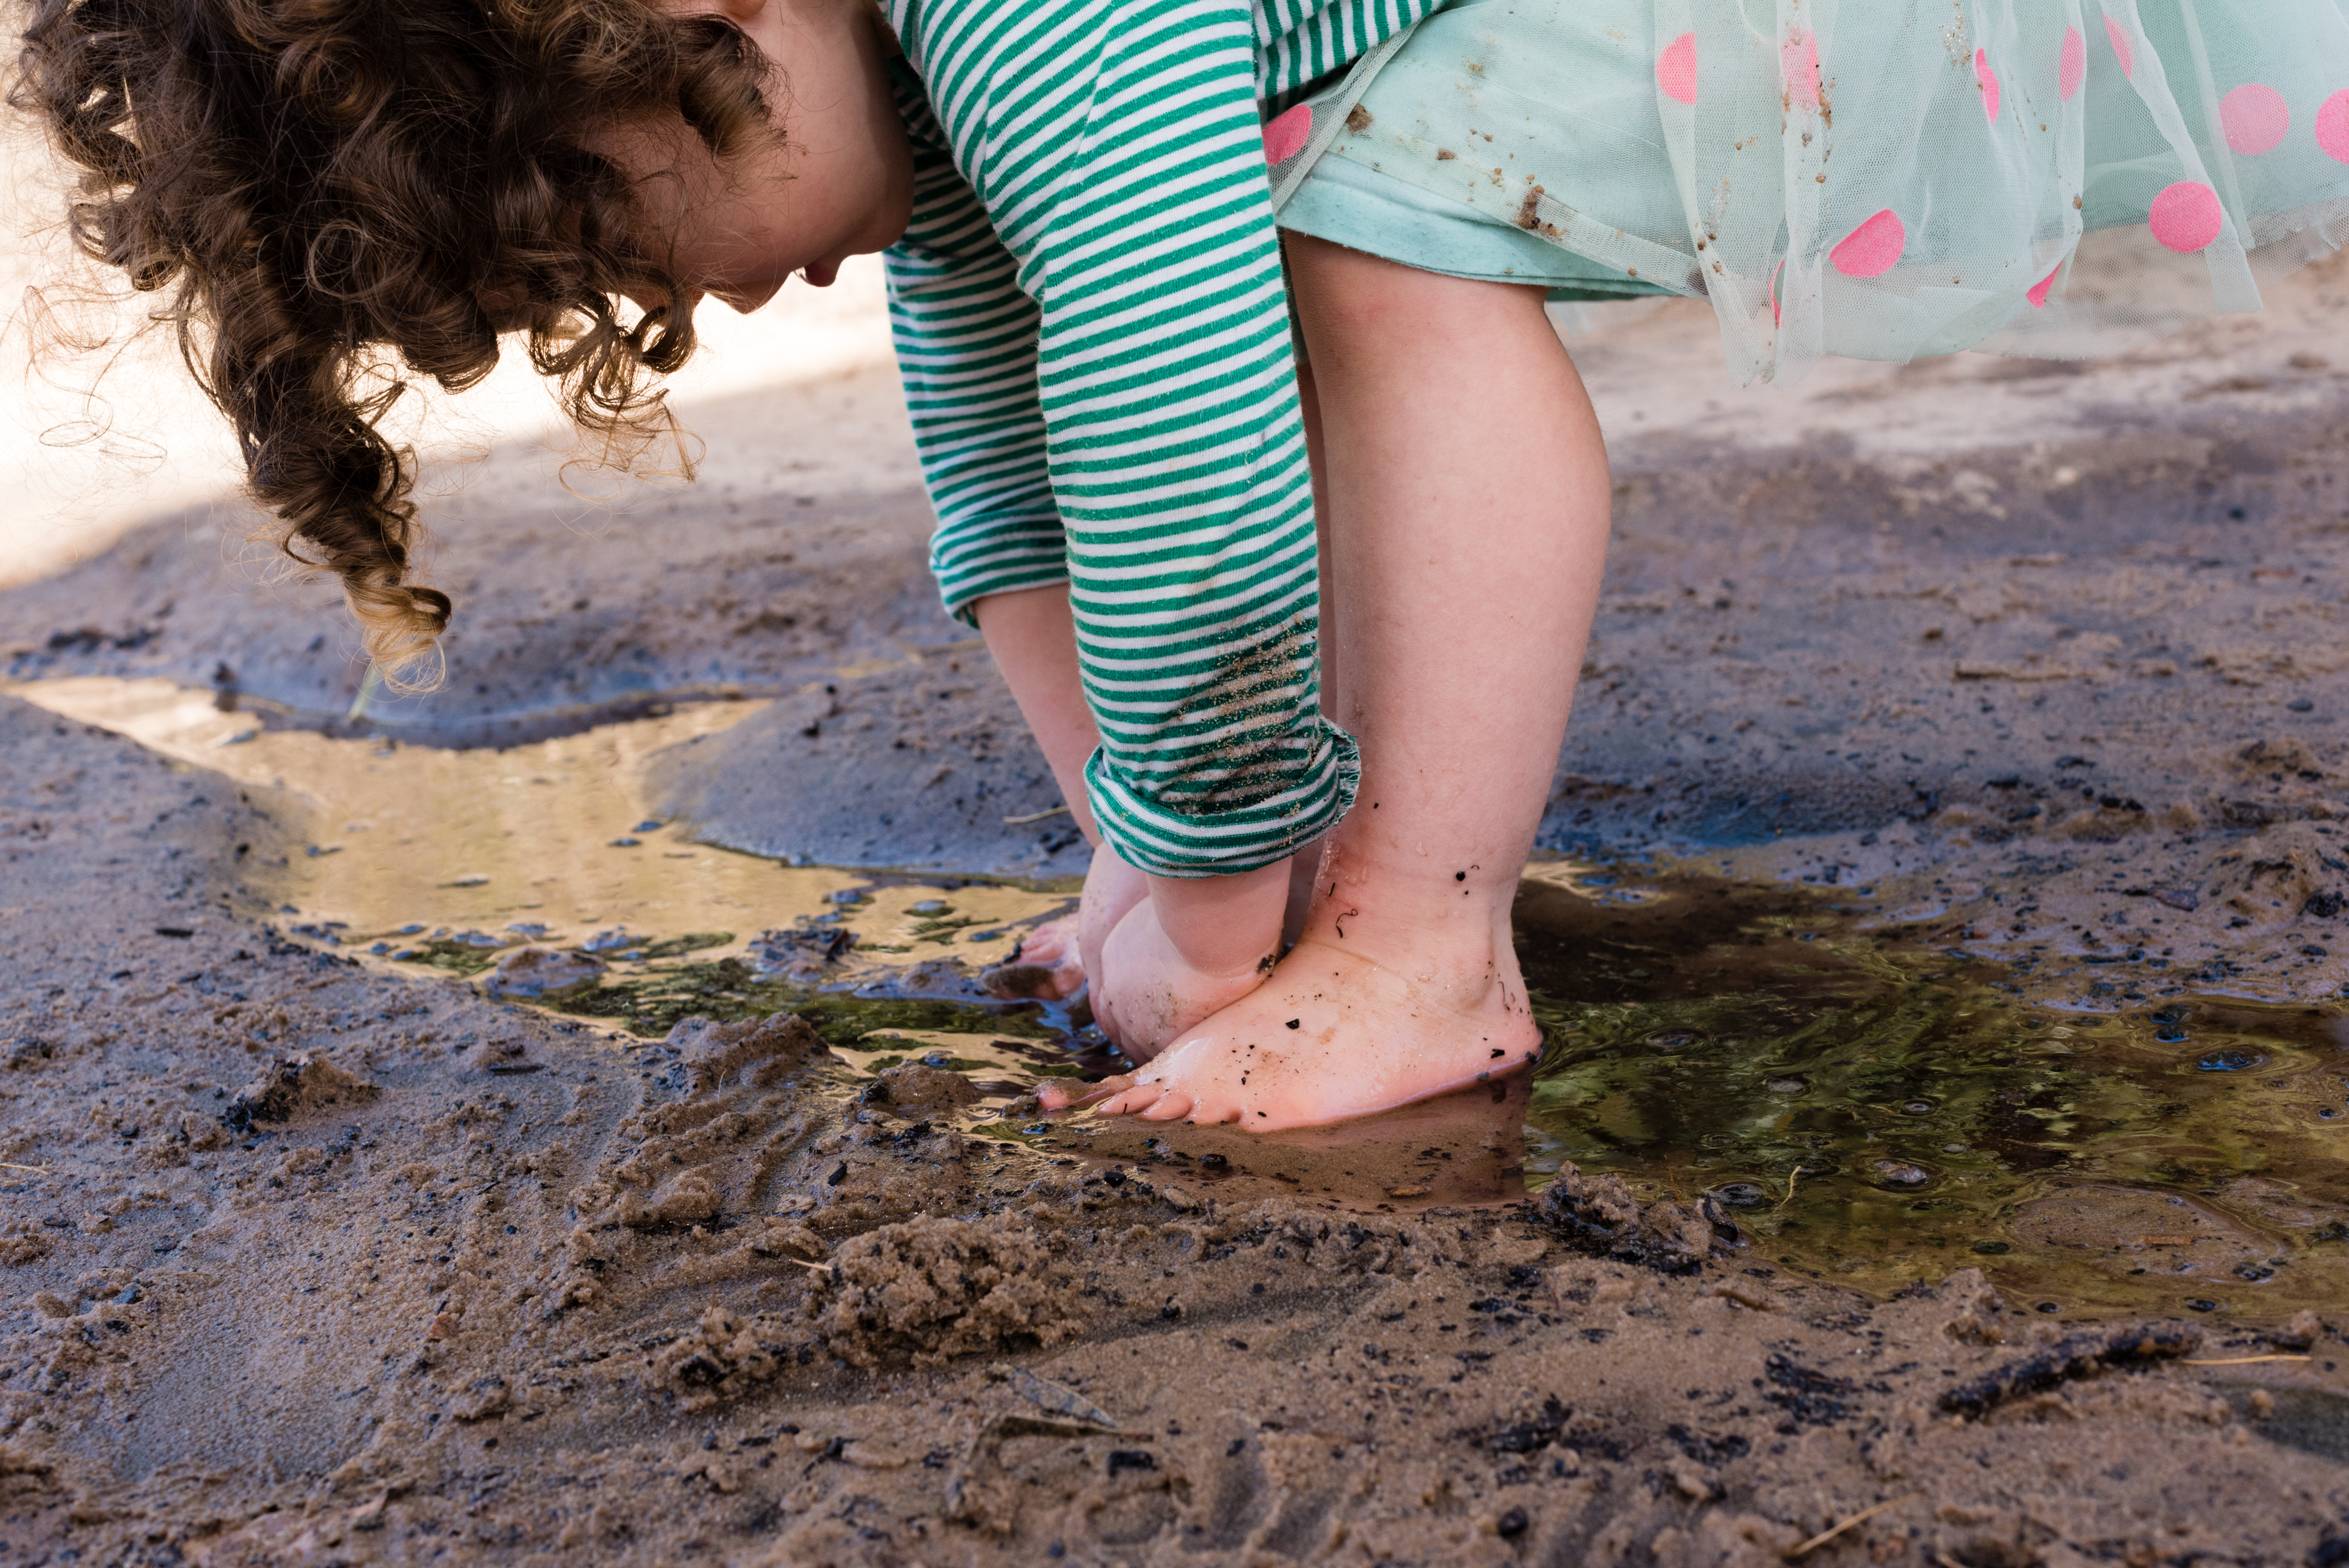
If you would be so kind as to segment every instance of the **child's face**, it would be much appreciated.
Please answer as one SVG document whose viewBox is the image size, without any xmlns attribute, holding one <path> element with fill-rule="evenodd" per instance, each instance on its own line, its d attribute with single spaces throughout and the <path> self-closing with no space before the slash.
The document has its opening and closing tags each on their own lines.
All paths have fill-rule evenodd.
<svg viewBox="0 0 2349 1568">
<path fill-rule="evenodd" d="M 600 149 L 643 181 L 638 191 L 654 231 L 647 242 L 668 252 L 686 286 L 748 313 L 767 303 L 794 272 L 817 287 L 830 284 L 845 258 L 881 250 L 898 239 L 910 218 L 913 189 L 912 156 L 886 80 L 884 25 L 868 0 L 659 0 L 674 15 L 726 16 L 742 29 L 773 66 L 764 90 L 785 135 L 719 165 L 685 125 L 636 129 L 605 138 Z"/>
</svg>

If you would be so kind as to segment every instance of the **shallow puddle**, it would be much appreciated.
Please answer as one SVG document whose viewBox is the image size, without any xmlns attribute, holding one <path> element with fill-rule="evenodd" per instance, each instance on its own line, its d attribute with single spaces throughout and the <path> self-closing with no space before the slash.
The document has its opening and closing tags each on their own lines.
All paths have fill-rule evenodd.
<svg viewBox="0 0 2349 1568">
<path fill-rule="evenodd" d="M 1528 1171 L 1567 1161 L 1625 1175 L 1641 1193 L 1713 1194 L 1753 1238 L 1756 1260 L 1884 1293 L 1971 1264 L 2051 1315 L 2162 1311 L 2276 1315 L 2349 1296 L 2349 1021 L 2336 1009 L 2264 1006 L 2175 992 L 2106 1015 L 2035 1005 L 2027 984 L 2002 966 L 1918 944 L 1859 906 L 1812 895 L 1697 881 L 1594 875 L 1529 878 L 1517 906 L 1521 953 L 1550 1042 L 1528 1107 Z"/>
<path fill-rule="evenodd" d="M 166 683 L 78 679 L 18 686 L 13 694 L 235 779 L 288 830 L 243 862 L 286 937 L 410 973 L 432 973 L 598 1026 L 649 1069 L 678 1019 L 802 1013 L 840 1057 L 839 1093 L 874 1097 L 877 1074 L 912 1061 L 961 1074 L 978 1092 L 953 1119 L 1043 1159 L 1083 1159 L 1230 1200 L 1279 1192 L 1350 1208 L 1506 1202 L 1539 1189 L 1563 1161 L 1624 1176 L 1643 1197 L 1710 1194 L 1736 1218 L 1754 1271 L 1796 1270 L 1881 1295 L 1975 1264 L 2019 1298 L 2061 1317 L 2193 1311 L 2262 1321 L 2349 1297 L 2349 1025 L 2338 1009 L 2259 1006 L 2156 987 L 2106 1015 L 2035 1000 L 2029 975 L 1919 944 L 1853 891 L 1731 883 L 1654 867 L 1529 866 L 1517 907 L 1521 954 L 1550 1046 L 1534 1077 L 1340 1129 L 1279 1137 L 1034 1114 L 1023 1098 L 1045 1076 L 1096 1076 L 1120 1065 L 1068 1008 L 991 998 L 978 982 L 1039 922 L 1071 907 L 1074 890 L 795 866 L 696 843 L 654 814 L 637 782 L 652 753 L 737 723 L 759 704 L 710 704 L 501 750 L 443 750 L 272 727 Z"/>
</svg>

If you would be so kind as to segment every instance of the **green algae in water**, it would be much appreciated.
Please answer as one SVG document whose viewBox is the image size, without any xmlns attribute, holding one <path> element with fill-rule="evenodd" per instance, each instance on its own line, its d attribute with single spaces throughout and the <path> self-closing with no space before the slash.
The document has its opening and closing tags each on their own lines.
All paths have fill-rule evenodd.
<svg viewBox="0 0 2349 1568">
<path fill-rule="evenodd" d="M 1547 1044 L 1527 1109 L 1527 1186 L 1537 1186 L 1563 1161 L 1622 1175 L 1645 1194 L 1713 1195 L 1747 1233 L 1754 1258 L 1880 1292 L 1971 1265 L 2064 1313 L 2216 1311 L 2270 1318 L 2349 1295 L 2349 1250 L 2331 1236 L 2349 1194 L 2339 1157 L 2349 1141 L 2349 1030 L 2337 1012 L 2199 997 L 2154 998 L 2126 1014 L 2085 1014 L 2045 1006 L 2005 968 L 1868 933 L 1782 894 L 1702 887 L 1628 912 L 1530 884 L 1519 905 L 1520 945 Z"/>
<path fill-rule="evenodd" d="M 854 1049 L 866 1035 L 884 1030 L 912 1030 L 1008 1036 L 1028 1042 L 1065 1042 L 1070 1032 L 1046 1020 L 1041 1004 L 1024 1002 L 968 1002 L 920 996 L 875 996 L 757 979 L 749 965 L 730 957 L 711 962 L 685 964 L 608 977 L 597 986 L 539 999 L 535 1005 L 568 1016 L 613 1021 L 637 1037 L 661 1037 L 684 1017 L 700 1016 L 723 1023 L 787 1012 L 802 1015 L 829 1045 Z"/>
</svg>

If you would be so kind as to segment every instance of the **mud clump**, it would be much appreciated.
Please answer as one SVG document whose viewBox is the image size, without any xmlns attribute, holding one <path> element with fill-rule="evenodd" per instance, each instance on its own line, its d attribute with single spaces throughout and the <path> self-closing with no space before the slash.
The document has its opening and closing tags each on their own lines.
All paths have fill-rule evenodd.
<svg viewBox="0 0 2349 1568">
<path fill-rule="evenodd" d="M 764 1019 L 720 1023 L 698 1016 L 680 1020 L 667 1035 L 666 1044 L 677 1051 L 697 1093 L 707 1094 L 724 1088 L 762 1088 L 771 1087 L 810 1060 L 829 1055 L 828 1047 L 804 1018 L 793 1014 L 774 1014 Z"/>
<path fill-rule="evenodd" d="M 901 1064 L 884 1070 L 859 1096 L 862 1104 L 899 1115 L 924 1115 L 949 1112 L 977 1102 L 981 1095 L 968 1078 L 951 1070 L 916 1062 Z"/>
<path fill-rule="evenodd" d="M 2203 1333 L 2193 1326 L 2156 1324 L 2089 1331 L 2068 1336 L 2048 1348 L 1999 1367 L 1943 1394 L 1938 1403 L 1944 1411 L 1977 1416 L 2013 1398 L 2050 1390 L 2062 1384 L 2119 1368 L 2149 1366 L 2160 1361 L 2189 1355 L 2203 1344 Z"/>
<path fill-rule="evenodd" d="M 9 1070 L 30 1069 L 55 1059 L 57 1053 L 55 1046 L 51 1042 L 35 1037 L 20 1037 L 8 1042 L 5 1054 L 0 1056 L 0 1069 Z"/>
<path fill-rule="evenodd" d="M 1565 1161 L 1534 1209 L 1533 1219 L 1563 1243 L 1579 1253 L 1678 1276 L 1696 1273 L 1708 1258 L 1731 1254 L 1742 1242 L 1740 1233 L 1709 1197 L 1695 1207 L 1661 1201 L 1642 1208 L 1621 1178 L 1611 1174 L 1589 1177 Z"/>
<path fill-rule="evenodd" d="M 655 1366 L 663 1379 L 684 1392 L 683 1409 L 699 1409 L 741 1394 L 771 1378 L 790 1362 L 791 1347 L 777 1341 L 778 1329 L 766 1315 L 754 1315 L 748 1322 L 715 1302 L 698 1318 L 693 1329 L 661 1349 Z"/>
<path fill-rule="evenodd" d="M 2303 1309 L 2267 1334 L 2270 1342 L 2287 1351 L 2308 1351 L 2323 1337 L 2327 1327 L 2313 1310 Z"/>
<path fill-rule="evenodd" d="M 54 1249 L 51 1241 L 43 1233 L 38 1222 L 28 1216 L 20 1216 L 0 1226 L 0 1266 L 16 1266 L 36 1263 L 48 1256 Z"/>
<path fill-rule="evenodd" d="M 719 1024 L 699 1016 L 680 1020 L 647 1058 L 670 1064 L 661 1076 L 678 1098 L 655 1101 L 623 1118 L 605 1167 L 576 1191 L 579 1212 L 595 1224 L 613 1222 L 635 1231 L 657 1231 L 761 1212 L 761 1184 L 831 1115 L 822 1102 L 793 1092 L 792 1079 L 808 1063 L 827 1056 L 827 1047 L 803 1018 L 778 1013 L 765 1018 Z"/>
<path fill-rule="evenodd" d="M 2004 1344 L 2020 1330 L 1999 1294 L 1980 1268 L 1966 1268 L 1949 1275 L 1936 1293 L 1936 1297 L 1948 1305 L 1950 1315 L 1943 1323 L 1943 1332 L 1951 1338 L 1965 1344 L 1986 1346 Z"/>
<path fill-rule="evenodd" d="M 565 991 L 595 981 L 608 967 L 600 960 L 589 954 L 527 945 L 502 954 L 492 973 L 481 981 L 485 995 L 502 997 L 534 997 Z"/>
<path fill-rule="evenodd" d="M 996 1219 L 978 1221 L 926 1216 L 882 1227 L 841 1245 L 807 1306 L 817 1333 L 831 1351 L 856 1367 L 938 1366 L 957 1356 L 1005 1348 L 1055 1345 L 1074 1336 L 1081 1326 L 1075 1281 L 1052 1266 L 1051 1253 L 1040 1236 Z"/>
<path fill-rule="evenodd" d="M 250 1133 L 256 1124 L 291 1122 L 314 1111 L 340 1105 L 355 1105 L 378 1099 L 381 1089 L 347 1072 L 323 1057 L 304 1053 L 284 1057 L 237 1092 L 221 1115 L 221 1123 L 240 1136 Z"/>
</svg>

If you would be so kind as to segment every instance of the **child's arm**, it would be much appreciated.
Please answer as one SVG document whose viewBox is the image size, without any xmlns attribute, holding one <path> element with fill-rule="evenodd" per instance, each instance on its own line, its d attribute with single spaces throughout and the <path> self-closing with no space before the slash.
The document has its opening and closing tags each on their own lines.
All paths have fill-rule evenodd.
<svg viewBox="0 0 2349 1568">
<path fill-rule="evenodd" d="M 1076 26 L 1053 7 L 1006 8 L 995 0 L 928 0 L 901 19 L 901 36 L 945 122 L 934 138 L 916 133 L 916 224 L 891 258 L 894 320 L 917 439 L 942 521 L 933 549 L 950 607 L 1067 574 L 1084 691 L 1101 734 L 1084 780 L 1102 838 L 1131 865 L 1172 881 L 1262 872 L 1320 835 L 1346 808 L 1355 775 L 1355 749 L 1318 708 L 1316 542 L 1285 294 L 1264 170 L 1257 98 L 1255 13 L 1247 0 L 1121 0 Z M 1253 899 L 1202 894 L 1223 916 L 1254 915 Z M 1247 944 L 1277 943 L 1278 903 Z"/>
<path fill-rule="evenodd" d="M 1075 926 L 1052 922 L 1022 944 L 1021 960 L 1058 973 L 1040 994 L 1064 997 L 1103 971 L 1103 946 L 1124 915 L 1149 896 L 1148 882 L 1102 842 L 1083 786 L 1084 767 L 1099 740 L 1079 674 L 1076 642 L 1065 583 L 991 594 L 974 606 L 983 637 L 1057 780 L 1072 819 L 1094 850 Z M 1067 973 L 1072 962 L 1082 966 L 1077 974 Z"/>
<path fill-rule="evenodd" d="M 1098 738 L 1081 687 L 1072 620 L 1064 587 L 1053 586 L 988 595 L 975 606 L 982 634 L 1060 786 L 1074 821 L 1095 850 L 1075 931 L 1076 952 L 1065 951 L 1066 931 L 1045 930 L 1023 948 L 1023 959 L 1050 967 L 1076 956 L 1091 982 L 1094 1015 L 1112 1041 L 1136 1052 L 1149 1050 L 1253 988 L 1278 953 L 1263 940 L 1268 929 L 1277 935 L 1290 876 L 1288 862 L 1238 875 L 1197 879 L 1143 878 L 1101 841 L 1081 780 Z M 1079 983 L 1073 975 L 1046 994 L 1065 995 Z"/>
</svg>

